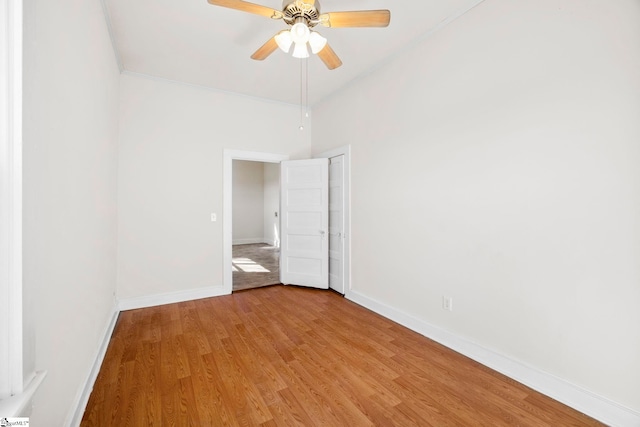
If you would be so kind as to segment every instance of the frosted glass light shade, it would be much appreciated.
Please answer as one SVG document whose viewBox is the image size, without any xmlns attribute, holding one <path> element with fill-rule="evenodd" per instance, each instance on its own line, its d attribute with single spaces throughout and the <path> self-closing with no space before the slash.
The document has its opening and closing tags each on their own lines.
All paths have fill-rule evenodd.
<svg viewBox="0 0 640 427">
<path fill-rule="evenodd" d="M 313 54 L 317 54 L 319 52 L 325 47 L 327 43 L 327 39 L 320 35 L 319 33 L 315 32 L 311 32 L 309 37 L 309 41 L 308 41 L 311 48 L 311 50 Z"/>
<path fill-rule="evenodd" d="M 290 31 L 288 30 L 283 30 L 275 36 L 275 40 L 279 48 L 286 53 L 288 53 L 293 42 Z"/>
<path fill-rule="evenodd" d="M 297 44 L 309 42 L 310 31 L 308 27 L 305 23 L 299 22 L 292 26 L 290 31 L 293 42 Z"/>
<path fill-rule="evenodd" d="M 292 56 L 300 59 L 309 57 L 309 55 L 306 43 L 295 43 L 294 51 L 293 52 Z"/>
</svg>

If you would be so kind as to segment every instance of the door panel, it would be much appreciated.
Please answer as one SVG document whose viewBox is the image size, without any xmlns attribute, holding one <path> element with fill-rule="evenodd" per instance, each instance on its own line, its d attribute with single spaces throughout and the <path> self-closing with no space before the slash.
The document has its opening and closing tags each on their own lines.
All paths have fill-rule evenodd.
<svg viewBox="0 0 640 427">
<path fill-rule="evenodd" d="M 344 209 L 344 155 L 330 158 L 329 173 L 329 214 L 330 218 L 329 237 L 329 286 L 336 291 L 343 294 L 345 293 L 344 284 Z"/>
<path fill-rule="evenodd" d="M 328 289 L 329 258 L 328 225 L 328 159 L 312 159 L 310 160 L 286 161 L 281 163 L 281 239 L 280 271 L 282 283 Z"/>
</svg>

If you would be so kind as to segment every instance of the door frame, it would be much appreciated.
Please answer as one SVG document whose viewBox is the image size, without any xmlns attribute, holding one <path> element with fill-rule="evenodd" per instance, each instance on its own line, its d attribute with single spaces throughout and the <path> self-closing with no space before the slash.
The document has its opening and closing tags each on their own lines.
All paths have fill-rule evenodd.
<svg viewBox="0 0 640 427">
<path fill-rule="evenodd" d="M 0 408 L 4 408 L 1 401 L 9 396 L 21 394 L 24 388 L 23 337 L 22 261 L 23 229 L 22 219 L 23 196 L 22 187 L 22 56 L 23 6 L 22 1 L 14 1 L 0 0 L 0 174 L 0 267 L 0 300 L 6 301 L 7 309 L 0 312 L 0 322 L 3 326 L 0 331 Z M 10 416 L 14 415 L 10 412 L 6 412 Z"/>
<path fill-rule="evenodd" d="M 232 233 L 233 227 L 232 221 L 233 213 L 233 178 L 232 169 L 234 160 L 253 161 L 267 163 L 279 163 L 285 160 L 289 160 L 289 155 L 241 150 L 224 149 L 223 158 L 223 213 L 222 217 L 223 225 L 223 294 L 231 294 L 233 289 L 232 261 L 233 239 Z"/>
<path fill-rule="evenodd" d="M 344 215 L 344 252 L 343 257 L 344 285 L 345 297 L 349 296 L 352 288 L 351 273 L 351 216 L 350 212 L 351 204 L 351 145 L 349 144 L 314 155 L 315 158 L 330 158 L 344 155 L 344 167 L 343 171 L 344 175 L 343 203 Z"/>
</svg>

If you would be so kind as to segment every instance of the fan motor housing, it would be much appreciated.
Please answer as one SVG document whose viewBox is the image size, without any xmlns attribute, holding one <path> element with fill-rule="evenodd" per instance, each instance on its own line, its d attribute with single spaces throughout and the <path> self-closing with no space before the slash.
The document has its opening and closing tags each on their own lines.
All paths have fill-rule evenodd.
<svg viewBox="0 0 640 427">
<path fill-rule="evenodd" d="M 309 27 L 312 27 L 318 24 L 320 13 L 320 6 L 319 1 L 315 0 L 314 4 L 309 4 L 302 0 L 283 0 L 283 19 L 287 24 L 292 25 L 295 23 L 297 18 L 304 18 L 304 19 Z"/>
</svg>

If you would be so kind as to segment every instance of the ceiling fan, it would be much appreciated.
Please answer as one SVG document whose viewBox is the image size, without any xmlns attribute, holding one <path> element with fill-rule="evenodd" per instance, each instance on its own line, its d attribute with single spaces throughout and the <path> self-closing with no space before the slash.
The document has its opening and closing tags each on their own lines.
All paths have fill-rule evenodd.
<svg viewBox="0 0 640 427">
<path fill-rule="evenodd" d="M 267 17 L 276 20 L 281 19 L 292 28 L 281 31 L 270 39 L 250 57 L 255 60 L 264 60 L 279 47 L 283 51 L 287 53 L 294 44 L 293 56 L 297 58 L 305 58 L 309 56 L 307 45 L 313 54 L 317 54 L 327 67 L 332 70 L 342 65 L 342 61 L 328 44 L 326 39 L 311 29 L 319 24 L 325 27 L 339 28 L 350 27 L 385 27 L 389 25 L 390 19 L 390 10 L 369 10 L 320 13 L 320 4 L 318 0 L 283 0 L 282 11 L 241 0 L 207 0 L 210 4 L 234 9 Z"/>
</svg>

